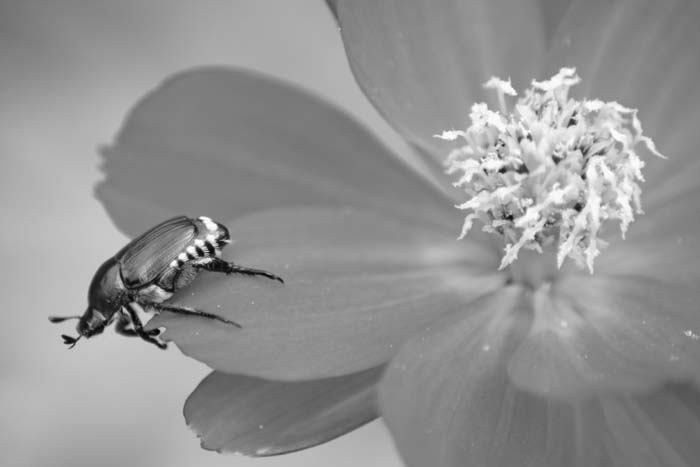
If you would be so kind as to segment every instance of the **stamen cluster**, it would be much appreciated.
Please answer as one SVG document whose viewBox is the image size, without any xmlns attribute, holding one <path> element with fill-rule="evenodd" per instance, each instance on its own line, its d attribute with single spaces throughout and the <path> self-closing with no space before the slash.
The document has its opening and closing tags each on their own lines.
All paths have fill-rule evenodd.
<svg viewBox="0 0 700 467">
<path fill-rule="evenodd" d="M 456 207 L 470 211 L 466 216 L 460 238 L 468 233 L 476 218 L 484 225 L 483 230 L 504 236 L 506 245 L 500 268 L 504 268 L 516 260 L 521 249 L 532 249 L 542 252 L 542 248 L 556 244 L 558 268 L 567 256 L 592 273 L 594 260 L 606 243 L 598 237 L 604 220 L 618 220 L 623 239 L 635 214 L 642 214 L 640 199 L 643 162 L 634 149 L 641 142 L 656 156 L 661 157 L 652 140 L 643 134 L 637 111 L 614 102 L 595 100 L 578 101 L 568 97 L 570 87 L 580 82 L 574 68 L 564 68 L 547 81 L 534 81 L 509 113 L 505 96 L 518 96 L 510 82 L 493 77 L 484 86 L 498 92 L 500 112 L 490 110 L 485 103 L 473 104 L 469 129 L 445 131 L 436 137 L 452 141 L 461 141 L 465 144 L 451 152 L 446 161 L 448 174 L 459 174 L 460 178 L 454 185 L 465 190 L 470 199 Z"/>
</svg>

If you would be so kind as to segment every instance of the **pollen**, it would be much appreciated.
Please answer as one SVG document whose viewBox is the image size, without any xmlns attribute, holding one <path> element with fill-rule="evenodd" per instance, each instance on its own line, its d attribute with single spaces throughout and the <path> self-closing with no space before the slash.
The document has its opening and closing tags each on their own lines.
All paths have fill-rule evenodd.
<svg viewBox="0 0 700 467">
<path fill-rule="evenodd" d="M 473 104 L 470 115 L 471 125 L 465 130 L 448 130 L 435 137 L 459 143 L 446 159 L 447 174 L 460 176 L 454 185 L 467 193 L 467 201 L 456 206 L 467 212 L 460 237 L 464 238 L 477 220 L 483 225 L 483 230 L 503 237 L 505 246 L 500 270 L 514 262 L 522 249 L 536 250 L 555 249 L 559 268 L 567 258 L 593 273 L 595 259 L 607 243 L 600 236 L 608 221 L 617 222 L 622 239 L 636 216 L 643 213 L 640 200 L 643 162 L 636 150 L 642 145 L 653 155 L 663 158 L 650 138 L 644 135 L 635 109 L 625 107 L 616 102 L 604 102 L 600 100 L 576 100 L 569 97 L 569 89 L 581 81 L 574 68 L 563 68 L 549 80 L 533 82 L 520 98 L 508 80 L 492 77 L 483 87 L 496 91 L 500 110 L 492 110 L 484 103 Z M 518 99 L 509 111 L 506 98 Z"/>
</svg>

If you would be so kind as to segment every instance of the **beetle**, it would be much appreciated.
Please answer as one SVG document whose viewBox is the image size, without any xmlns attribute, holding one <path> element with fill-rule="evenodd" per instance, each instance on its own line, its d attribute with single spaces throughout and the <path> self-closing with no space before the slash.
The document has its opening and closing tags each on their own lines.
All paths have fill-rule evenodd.
<svg viewBox="0 0 700 467">
<path fill-rule="evenodd" d="M 222 259 L 222 248 L 231 242 L 229 231 L 225 226 L 205 216 L 194 218 L 179 216 L 165 221 L 153 227 L 129 243 L 97 269 L 88 290 L 88 308 L 82 316 L 49 317 L 50 322 L 57 323 L 77 318 L 77 337 L 62 335 L 65 344 L 72 348 L 81 337 L 89 338 L 102 333 L 106 327 L 116 320 L 115 331 L 122 335 L 138 337 L 165 350 L 167 344 L 158 339 L 159 329 L 145 330 L 138 314 L 139 310 L 157 313 L 163 311 L 214 320 L 240 328 L 240 324 L 217 315 L 198 310 L 163 303 L 172 297 L 175 292 L 190 284 L 201 270 L 227 274 L 239 274 L 264 277 L 284 283 L 282 278 L 267 271 L 243 266 Z"/>
</svg>

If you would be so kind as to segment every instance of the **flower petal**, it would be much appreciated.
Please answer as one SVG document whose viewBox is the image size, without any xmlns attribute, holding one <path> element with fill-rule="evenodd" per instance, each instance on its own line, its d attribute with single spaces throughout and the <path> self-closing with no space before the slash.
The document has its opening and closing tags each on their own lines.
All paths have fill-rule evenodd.
<svg viewBox="0 0 700 467">
<path fill-rule="evenodd" d="M 568 431 L 556 430 L 572 417 L 559 408 L 558 404 L 518 391 L 509 384 L 506 365 L 529 324 L 528 316 L 517 304 L 522 295 L 513 287 L 495 295 L 471 309 L 469 314 L 452 317 L 433 330 L 408 343 L 391 363 L 379 387 L 380 408 L 400 452 L 409 466 L 433 465 L 443 467 L 462 466 L 466 463 L 481 466 L 529 465 L 541 467 L 552 465 L 575 465 L 563 462 L 574 449 Z"/>
<path fill-rule="evenodd" d="M 583 95 L 618 101 L 624 105 L 638 109 L 645 133 L 655 141 L 657 148 L 669 158 L 662 160 L 652 156 L 648 157 L 642 199 L 649 216 L 683 195 L 691 196 L 687 203 L 698 205 L 698 181 L 700 177 L 700 162 L 697 157 L 697 129 L 700 125 L 700 88 L 697 83 L 700 72 L 700 56 L 697 52 L 700 42 L 700 4 L 693 0 L 675 0 L 664 2 L 649 0 L 625 0 L 613 2 L 605 0 L 575 0 L 562 21 L 547 60 L 550 72 L 564 65 L 576 66 L 584 82 L 573 91 Z M 662 239 L 660 243 L 669 244 L 679 237 L 697 237 L 699 230 L 695 230 Z M 694 264 L 681 269 L 700 271 Z M 632 232 L 640 227 L 633 225 Z M 691 256 L 699 256 L 692 251 Z"/>
<path fill-rule="evenodd" d="M 697 307 L 700 297 L 696 285 L 692 288 L 638 277 L 573 277 L 569 276 L 549 289 L 543 288 L 536 292 L 533 300 L 535 317 L 533 327 L 508 364 L 508 372 L 516 386 L 540 395 L 567 400 L 573 400 L 620 391 L 636 393 L 647 391 L 669 380 L 692 380 L 700 383 L 700 314 Z"/>
<path fill-rule="evenodd" d="M 614 429 L 615 443 L 628 442 L 635 436 L 642 441 L 637 452 L 617 450 L 617 454 L 624 452 L 629 456 L 638 455 L 638 462 L 629 464 L 638 466 L 646 463 L 648 459 L 656 459 L 658 464 L 665 466 L 678 465 L 691 466 L 696 464 L 700 454 L 700 446 L 698 442 L 698 433 L 700 433 L 700 392 L 697 387 L 690 384 L 668 384 L 659 390 L 640 397 L 624 397 L 614 401 L 606 401 L 604 407 L 607 420 Z M 619 415 L 626 413 L 627 423 L 621 422 Z M 621 403 L 615 414 L 615 402 Z"/>
<path fill-rule="evenodd" d="M 672 196 L 667 191 L 663 197 L 663 201 L 657 198 L 645 206 L 645 214 L 641 216 L 630 226 L 630 230 L 625 241 L 615 237 L 609 246 L 600 256 L 596 264 L 596 271 L 604 274 L 627 275 L 633 274 L 653 278 L 662 282 L 688 284 L 693 288 L 700 280 L 700 184 L 692 189 L 687 186 L 683 189 L 680 180 L 678 185 L 667 185 L 671 190 L 687 190 Z"/>
<path fill-rule="evenodd" d="M 391 362 L 379 387 L 380 408 L 399 450 L 408 466 L 460 467 L 470 465 L 485 467 L 520 466 L 545 467 L 639 467 L 691 466 L 695 464 L 700 451 L 696 436 L 700 425 L 700 400 L 698 391 L 688 385 L 668 385 L 646 396 L 612 395 L 570 403 L 520 390 L 511 383 L 506 368 L 528 324 L 524 314 L 517 310 L 511 293 L 510 297 L 492 298 L 469 315 L 451 316 L 434 329 L 409 342 Z"/>
<path fill-rule="evenodd" d="M 175 75 L 139 102 L 129 115 L 114 144 L 103 150 L 105 179 L 97 188 L 97 194 L 120 229 L 130 235 L 139 234 L 158 220 L 177 214 L 206 215 L 221 219 L 228 219 L 261 209 L 302 205 L 337 204 L 372 207 L 452 227 L 459 216 L 446 199 L 390 152 L 364 128 L 339 109 L 300 89 L 257 73 L 227 68 L 200 68 Z"/>
<path fill-rule="evenodd" d="M 673 0 L 661 2 L 653 0 L 575 0 L 562 20 L 547 59 L 547 72 L 554 72 L 562 66 L 575 66 L 584 81 L 572 91 L 581 95 L 617 101 L 626 106 L 638 108 L 645 133 L 653 138 L 659 150 L 670 158 L 666 161 L 651 159 L 647 172 L 648 186 L 656 186 L 656 176 L 665 172 L 678 173 L 687 169 L 687 165 L 694 162 L 696 179 L 699 172 L 696 155 L 697 139 L 696 130 L 700 124 L 700 89 L 697 84 L 700 73 L 700 56 L 697 52 L 700 42 L 700 4 L 694 0 Z"/>
<path fill-rule="evenodd" d="M 334 378 L 299 382 L 279 382 L 244 376 L 213 372 L 202 381 L 186 401 L 184 411 L 188 425 L 198 434 L 205 449 L 255 456 L 271 456 L 299 450 L 320 444 L 342 435 L 378 417 L 375 405 L 375 387 L 383 368 L 376 368 L 362 372 Z"/>
<path fill-rule="evenodd" d="M 228 226 L 237 243 L 226 251 L 237 263 L 267 269 L 285 278 L 284 285 L 265 279 L 205 274 L 173 298 L 176 303 L 201 309 L 240 322 L 242 330 L 217 322 L 163 313 L 149 323 L 150 327 L 166 326 L 164 337 L 174 341 L 183 352 L 220 371 L 289 380 L 310 379 L 341 375 L 377 366 L 387 361 L 401 342 L 440 316 L 461 308 L 474 299 L 501 286 L 506 280 L 505 275 L 496 271 L 498 252 L 469 242 L 461 242 L 421 225 L 364 210 L 311 208 L 269 211 L 239 219 Z"/>
<path fill-rule="evenodd" d="M 510 287 L 477 302 L 462 312 L 446 318 L 407 343 L 391 362 L 379 387 L 380 408 L 400 452 L 409 466 L 463 466 L 466 458 L 474 465 L 524 465 L 506 457 L 492 464 L 499 450 L 490 453 L 489 445 L 507 442 L 503 436 L 497 436 L 500 424 L 508 424 L 508 419 L 500 419 L 498 408 L 507 379 L 504 356 L 511 354 L 529 324 L 527 314 L 518 311 L 518 302 L 523 296 L 516 287 Z M 519 460 L 528 458 L 528 452 L 518 452 Z"/>
<path fill-rule="evenodd" d="M 360 87 L 379 110 L 408 140 L 443 160 L 447 153 L 445 144 L 435 140 L 434 135 L 451 128 L 462 128 L 468 120 L 469 109 L 473 102 L 485 99 L 482 84 L 493 75 L 513 78 L 517 88 L 533 78 L 539 66 L 545 38 L 539 4 L 534 0 L 481 0 L 465 1 L 443 0 L 384 0 L 380 1 L 339 1 L 332 4 L 338 18 L 349 61 Z"/>
</svg>

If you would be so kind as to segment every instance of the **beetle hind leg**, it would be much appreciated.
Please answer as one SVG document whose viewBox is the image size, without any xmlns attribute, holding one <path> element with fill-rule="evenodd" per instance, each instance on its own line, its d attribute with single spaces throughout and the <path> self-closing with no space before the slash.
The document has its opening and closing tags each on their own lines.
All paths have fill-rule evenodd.
<svg viewBox="0 0 700 467">
<path fill-rule="evenodd" d="M 204 318 L 211 319 L 232 325 L 238 328 L 243 328 L 240 324 L 217 315 L 205 312 L 199 310 L 156 303 L 148 303 L 147 306 L 159 312 L 166 311 L 177 314 L 201 317 Z"/>
<path fill-rule="evenodd" d="M 264 270 L 238 265 L 232 262 L 228 262 L 216 257 L 207 262 L 200 264 L 195 264 L 195 267 L 213 272 L 218 272 L 226 274 L 239 274 L 251 276 L 261 276 L 269 279 L 278 281 L 284 284 L 284 280 L 280 277 L 274 274 Z"/>
</svg>

